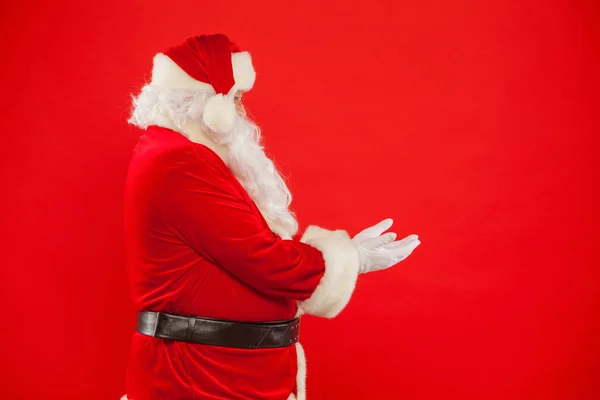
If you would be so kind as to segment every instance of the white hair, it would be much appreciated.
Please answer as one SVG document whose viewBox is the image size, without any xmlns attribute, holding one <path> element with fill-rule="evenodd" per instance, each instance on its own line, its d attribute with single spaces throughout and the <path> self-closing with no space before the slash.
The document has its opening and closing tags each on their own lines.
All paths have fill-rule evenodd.
<svg viewBox="0 0 600 400">
<path fill-rule="evenodd" d="M 186 126 L 189 122 L 193 122 L 195 126 L 199 126 L 210 139 L 227 150 L 227 159 L 224 160 L 261 211 L 274 223 L 282 227 L 291 235 L 297 232 L 298 226 L 295 216 L 289 209 L 292 197 L 287 185 L 271 159 L 267 157 L 261 144 L 261 129 L 246 117 L 238 116 L 231 131 L 224 134 L 218 134 L 210 130 L 202 121 L 202 112 L 206 102 L 215 93 L 199 90 L 173 89 L 164 89 L 149 84 L 144 87 L 139 95 L 133 98 L 134 110 L 129 122 L 143 129 L 156 123 L 160 117 L 168 117 L 179 131 L 189 137 Z"/>
</svg>

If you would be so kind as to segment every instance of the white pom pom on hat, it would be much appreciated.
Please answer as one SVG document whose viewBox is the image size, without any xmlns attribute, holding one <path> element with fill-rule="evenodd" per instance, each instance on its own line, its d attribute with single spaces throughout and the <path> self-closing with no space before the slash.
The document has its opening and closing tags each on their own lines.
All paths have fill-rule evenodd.
<svg viewBox="0 0 600 400">
<path fill-rule="evenodd" d="M 207 127 L 211 129 L 213 132 L 222 133 L 227 133 L 231 131 L 234 125 L 237 114 L 236 106 L 230 98 L 221 94 L 217 94 L 209 99 L 205 104 L 202 118 Z"/>
<path fill-rule="evenodd" d="M 186 89 L 211 91 L 215 95 L 208 99 L 204 106 L 202 118 L 207 127 L 217 133 L 229 133 L 234 126 L 237 113 L 233 97 L 238 90 L 247 91 L 253 87 L 256 77 L 250 54 L 242 51 L 223 34 L 197 36 L 187 39 L 184 43 L 170 48 L 164 54 L 160 53 L 155 56 L 152 77 L 152 84 L 173 89 Z"/>
</svg>

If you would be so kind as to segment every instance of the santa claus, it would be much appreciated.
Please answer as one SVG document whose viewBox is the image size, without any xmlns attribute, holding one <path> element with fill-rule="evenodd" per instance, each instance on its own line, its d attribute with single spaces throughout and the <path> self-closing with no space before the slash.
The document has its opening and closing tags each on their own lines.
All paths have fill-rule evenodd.
<svg viewBox="0 0 600 400">
<path fill-rule="evenodd" d="M 139 312 L 137 330 L 133 336 L 127 379 L 127 397 L 132 400 L 221 399 L 301 400 L 306 398 L 304 353 L 298 341 L 301 313 L 328 318 L 335 317 L 349 302 L 359 275 L 388 268 L 406 258 L 420 244 L 416 234 L 397 241 L 395 233 L 385 233 L 391 226 L 391 220 L 385 220 L 352 238 L 344 230 L 331 231 L 311 226 L 299 240 L 296 236 L 298 224 L 290 209 L 291 195 L 283 179 L 261 147 L 259 129 L 245 116 L 241 95 L 253 87 L 256 75 L 249 55 L 223 35 L 205 35 L 192 38 L 155 56 L 151 80 L 134 99 L 134 110 L 130 122 L 144 130 L 134 151 L 126 188 L 125 217 L 129 275 L 134 303 Z"/>
</svg>

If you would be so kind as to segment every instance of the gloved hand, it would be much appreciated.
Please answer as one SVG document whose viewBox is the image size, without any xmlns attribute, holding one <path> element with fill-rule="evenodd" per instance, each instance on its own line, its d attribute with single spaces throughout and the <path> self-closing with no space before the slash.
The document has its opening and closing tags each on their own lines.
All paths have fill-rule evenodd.
<svg viewBox="0 0 600 400">
<path fill-rule="evenodd" d="M 397 235 L 394 233 L 389 233 L 383 234 L 393 225 L 393 220 L 387 219 L 358 233 L 352 240 L 357 247 L 360 255 L 361 262 L 360 273 L 365 273 L 383 270 L 392 266 L 407 258 L 420 243 L 417 235 L 410 235 L 400 241 L 395 241 Z"/>
</svg>

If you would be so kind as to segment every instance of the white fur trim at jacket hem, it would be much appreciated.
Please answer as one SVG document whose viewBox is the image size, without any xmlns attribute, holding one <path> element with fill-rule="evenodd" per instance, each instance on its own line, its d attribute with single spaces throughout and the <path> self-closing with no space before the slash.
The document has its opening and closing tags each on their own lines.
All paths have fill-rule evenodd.
<svg viewBox="0 0 600 400">
<path fill-rule="evenodd" d="M 306 400 L 306 376 L 307 372 L 306 367 L 306 361 L 304 349 L 300 343 L 296 343 L 297 365 L 297 376 L 296 381 L 297 393 L 297 397 L 292 394 L 288 400 Z"/>
<path fill-rule="evenodd" d="M 360 260 L 358 250 L 345 231 L 331 231 L 311 225 L 306 231 L 301 241 L 316 248 L 322 253 L 325 264 L 325 274 L 310 298 L 298 303 L 300 308 L 305 312 L 312 315 L 328 318 L 332 318 L 338 315 L 348 303 L 354 290 L 359 272 Z"/>
</svg>

